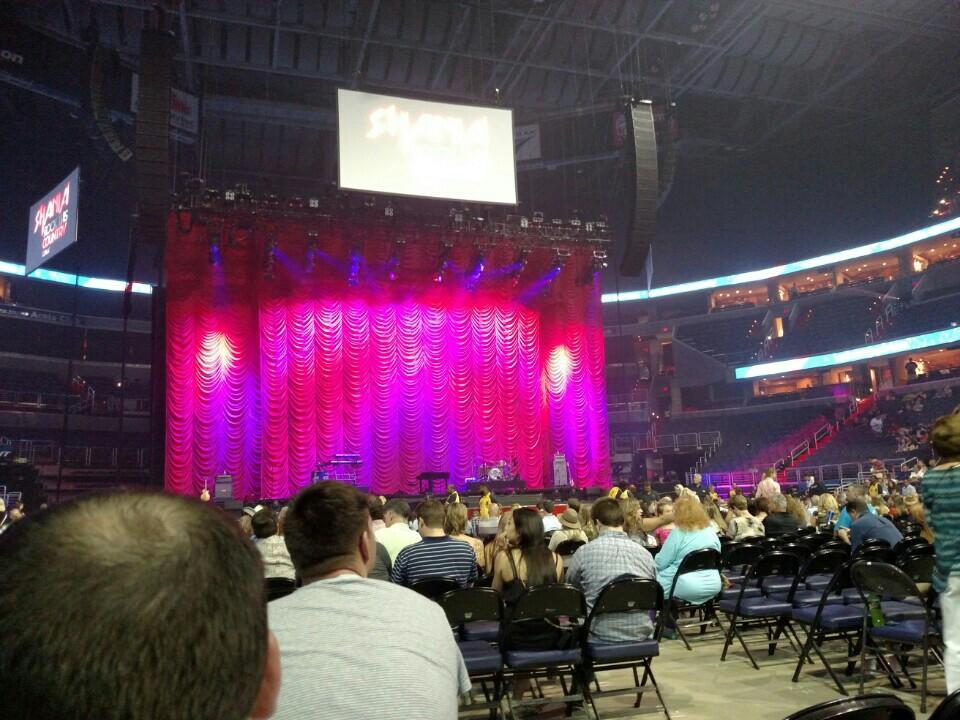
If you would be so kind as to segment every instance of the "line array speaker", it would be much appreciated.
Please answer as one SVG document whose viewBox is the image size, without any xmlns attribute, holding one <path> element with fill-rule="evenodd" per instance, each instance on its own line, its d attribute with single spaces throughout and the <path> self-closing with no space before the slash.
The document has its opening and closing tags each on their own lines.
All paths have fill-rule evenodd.
<svg viewBox="0 0 960 720">
<path fill-rule="evenodd" d="M 167 214 L 170 202 L 169 140 L 171 83 L 176 43 L 175 37 L 170 31 L 148 28 L 141 33 L 141 58 L 139 92 L 139 105 L 136 123 L 136 156 L 139 196 L 139 238 L 149 243 L 161 246 L 165 239 Z"/>
<path fill-rule="evenodd" d="M 634 103 L 628 106 L 625 113 L 628 127 L 627 141 L 626 190 L 628 204 L 632 205 L 626 214 L 624 252 L 619 273 L 628 276 L 638 276 L 644 273 L 648 253 L 656 232 L 657 206 L 659 191 L 659 177 L 656 136 L 653 109 L 651 103 Z"/>
</svg>

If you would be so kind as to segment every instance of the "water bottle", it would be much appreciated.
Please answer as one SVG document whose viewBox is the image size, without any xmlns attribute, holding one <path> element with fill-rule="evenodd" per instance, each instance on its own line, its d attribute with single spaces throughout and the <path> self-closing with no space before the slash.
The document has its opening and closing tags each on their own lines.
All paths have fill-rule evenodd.
<svg viewBox="0 0 960 720">
<path fill-rule="evenodd" d="M 870 594 L 867 599 L 867 603 L 870 615 L 871 623 L 873 627 L 883 627 L 885 624 L 885 619 L 879 597 L 874 594 Z"/>
</svg>

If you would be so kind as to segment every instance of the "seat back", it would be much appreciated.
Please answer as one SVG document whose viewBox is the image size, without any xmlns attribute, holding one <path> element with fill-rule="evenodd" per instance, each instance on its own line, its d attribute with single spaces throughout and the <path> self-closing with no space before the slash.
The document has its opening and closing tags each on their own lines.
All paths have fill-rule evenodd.
<svg viewBox="0 0 960 720">
<path fill-rule="evenodd" d="M 758 545 L 741 545 L 732 549 L 724 557 L 722 565 L 723 569 L 739 568 L 745 566 L 753 565 L 760 557 L 763 553 L 763 549 Z"/>
<path fill-rule="evenodd" d="M 581 547 L 586 544 L 583 540 L 569 539 L 571 540 L 566 540 L 558 544 L 555 550 L 556 554 L 562 557 L 567 557 L 571 556 Z"/>
<path fill-rule="evenodd" d="M 920 597 L 920 593 L 913 580 L 902 570 L 891 564 L 880 562 L 857 560 L 851 564 L 851 579 L 865 601 L 867 595 L 874 595 L 886 599 L 900 600 L 912 597 Z"/>
<path fill-rule="evenodd" d="M 896 565 L 915 583 L 932 583 L 936 563 L 936 559 L 935 555 L 926 553 L 916 554 L 911 553 L 898 559 Z"/>
<path fill-rule="evenodd" d="M 808 578 L 813 575 L 828 574 L 832 576 L 842 567 L 847 560 L 846 553 L 840 550 L 832 549 L 826 549 L 815 552 L 803 565 L 798 573 L 788 594 L 787 602 L 792 604 L 797 591 L 803 589 Z"/>
<path fill-rule="evenodd" d="M 887 540 L 880 538 L 868 538 L 861 543 L 860 548 L 864 549 L 876 547 L 889 548 L 891 547 L 889 542 Z"/>
<path fill-rule="evenodd" d="M 655 611 L 659 612 L 663 605 L 663 589 L 655 580 L 636 578 L 625 578 L 616 580 L 605 587 L 599 595 L 589 616 L 586 631 L 588 635 L 590 627 L 597 616 L 614 613 L 631 613 Z"/>
<path fill-rule="evenodd" d="M 929 543 L 923 537 L 913 537 L 911 538 L 905 538 L 898 543 L 894 548 L 895 553 L 900 556 L 913 549 L 912 548 L 929 546 Z"/>
<path fill-rule="evenodd" d="M 472 588 L 459 588 L 449 591 L 438 598 L 437 602 L 443 609 L 451 626 L 458 626 L 462 624 L 481 621 L 488 622 L 499 622 L 503 615 L 503 604 L 500 594 L 491 588 L 479 587 Z"/>
<path fill-rule="evenodd" d="M 814 533 L 800 537 L 797 542 L 815 551 L 822 547 L 833 540 L 833 536 L 826 533 L 818 533 L 814 532 Z"/>
<path fill-rule="evenodd" d="M 758 559 L 748 577 L 757 579 L 761 586 L 764 579 L 770 577 L 793 577 L 799 574 L 801 563 L 800 558 L 793 553 L 778 550 L 765 553 Z"/>
<path fill-rule="evenodd" d="M 806 536 L 811 536 L 816 534 L 816 529 L 812 526 L 808 526 L 798 529 L 797 534 L 797 538 L 802 538 Z"/>
<path fill-rule="evenodd" d="M 837 539 L 832 539 L 827 542 L 821 545 L 819 549 L 839 549 L 844 551 L 848 556 L 850 552 L 850 546 L 845 543 L 841 540 Z"/>
<path fill-rule="evenodd" d="M 780 551 L 789 552 L 797 555 L 802 562 L 806 561 L 812 554 L 813 550 L 805 545 L 796 542 L 788 543 L 779 548 Z"/>
<path fill-rule="evenodd" d="M 460 588 L 460 584 L 455 580 L 448 578 L 439 577 L 437 578 L 426 578 L 411 584 L 410 589 L 433 600 L 437 600 L 446 593 Z"/>
<path fill-rule="evenodd" d="M 296 581 L 292 579 L 281 577 L 270 577 L 264 579 L 264 584 L 267 602 L 281 598 L 293 593 L 296 589 Z"/>
<path fill-rule="evenodd" d="M 760 547 L 766 552 L 776 550 L 782 544 L 782 540 L 778 537 L 764 537 L 759 543 Z"/>
<path fill-rule="evenodd" d="M 858 697 L 833 700 L 815 705 L 790 715 L 784 720 L 916 720 L 915 712 L 895 696 L 890 694 L 871 694 Z"/>
<path fill-rule="evenodd" d="M 529 588 L 522 593 L 515 604 L 510 618 L 512 622 L 542 619 L 550 619 L 562 616 L 574 618 L 579 617 L 586 617 L 586 604 L 582 592 L 574 586 L 567 584 L 549 584 Z"/>
<path fill-rule="evenodd" d="M 929 717 L 929 720 L 953 720 L 960 717 L 960 689 L 952 693 L 945 698 Z"/>
<path fill-rule="evenodd" d="M 684 557 L 673 579 L 671 586 L 670 597 L 674 598 L 677 584 L 679 579 L 682 575 L 703 570 L 715 570 L 719 573 L 722 566 L 721 555 L 719 551 L 709 548 L 704 548 L 690 553 Z"/>
<path fill-rule="evenodd" d="M 894 564 L 896 557 L 888 545 L 882 546 L 877 545 L 864 547 L 864 546 L 859 547 L 851 557 L 854 561 L 865 561 Z"/>
</svg>

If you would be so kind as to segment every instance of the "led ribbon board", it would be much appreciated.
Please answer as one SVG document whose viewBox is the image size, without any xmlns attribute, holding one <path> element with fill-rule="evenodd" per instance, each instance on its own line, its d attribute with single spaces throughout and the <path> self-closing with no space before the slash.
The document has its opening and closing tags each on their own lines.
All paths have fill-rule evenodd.
<svg viewBox="0 0 960 720">
<path fill-rule="evenodd" d="M 960 229 L 960 216 L 943 222 L 896 237 L 804 260 L 753 271 L 655 288 L 648 291 L 640 290 L 604 294 L 600 300 L 604 303 L 609 303 L 648 299 L 750 283 L 825 266 L 889 251 Z"/>
<path fill-rule="evenodd" d="M 960 326 L 952 328 L 841 351 L 735 368 L 735 378 L 739 380 L 827 367 L 847 364 L 884 356 L 911 352 L 941 345 L 960 342 Z"/>
</svg>

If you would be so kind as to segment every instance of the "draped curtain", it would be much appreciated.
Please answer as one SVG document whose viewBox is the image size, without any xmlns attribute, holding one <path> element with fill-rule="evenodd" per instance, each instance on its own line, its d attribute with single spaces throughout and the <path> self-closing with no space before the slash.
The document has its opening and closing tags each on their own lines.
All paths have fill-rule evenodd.
<svg viewBox="0 0 960 720">
<path fill-rule="evenodd" d="M 487 258 L 490 278 L 469 289 L 464 280 L 475 250 L 469 241 L 454 247 L 451 272 L 442 284 L 432 282 L 442 243 L 425 232 L 404 248 L 397 282 L 388 281 L 384 268 L 395 247 L 395 238 L 360 228 L 326 229 L 319 239 L 316 261 L 309 271 L 307 234 L 301 222 L 224 226 L 218 236 L 221 264 L 208 263 L 210 227 L 183 215 L 171 218 L 167 254 L 167 403 L 165 484 L 169 491 L 194 494 L 223 472 L 233 476 L 236 497 L 286 498 L 310 482 L 313 470 L 340 452 L 360 455 L 359 484 L 381 494 L 416 493 L 421 471 L 446 471 L 457 484 L 474 475 L 478 464 L 503 460 L 514 463 L 527 488 L 551 486 L 553 453 L 565 453 L 576 486 L 609 484 L 610 474 L 605 400 L 602 322 L 597 284 L 578 282 L 586 259 L 575 254 L 553 283 L 542 282 L 553 260 L 548 251 L 533 255 L 517 284 L 501 271 L 513 261 L 513 249 L 504 245 Z M 364 260 L 355 286 L 347 282 L 350 248 L 361 248 Z M 269 275 L 264 264 L 272 240 L 277 248 Z"/>
</svg>

